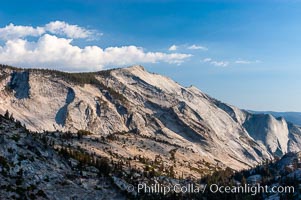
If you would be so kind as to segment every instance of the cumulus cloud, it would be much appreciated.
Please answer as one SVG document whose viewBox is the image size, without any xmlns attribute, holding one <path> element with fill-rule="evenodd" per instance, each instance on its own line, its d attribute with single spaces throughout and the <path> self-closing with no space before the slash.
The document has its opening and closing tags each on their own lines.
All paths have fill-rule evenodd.
<svg viewBox="0 0 301 200">
<path fill-rule="evenodd" d="M 200 45 L 196 45 L 194 44 L 192 45 L 187 47 L 187 49 L 194 50 L 206 50 L 204 51 L 208 50 L 208 48 Z"/>
<path fill-rule="evenodd" d="M 229 64 L 229 62 L 227 61 L 218 61 L 214 60 L 211 58 L 205 58 L 201 61 L 207 63 L 208 63 L 215 66 L 223 67 L 227 67 Z"/>
<path fill-rule="evenodd" d="M 174 64 L 179 64 L 193 55 L 188 54 L 155 52 L 146 52 L 143 48 L 132 45 L 128 46 L 102 48 L 98 46 L 88 46 L 80 47 L 72 44 L 73 40 L 78 39 L 85 39 L 89 40 L 102 34 L 101 33 L 78 26 L 69 24 L 63 21 L 54 21 L 42 26 L 32 27 L 34 26 L 23 26 L 10 24 L 0 29 L 0 39 L 4 42 L 2 46 L 0 43 L 0 60 L 1 64 L 7 64 L 22 67 L 54 68 L 69 71 L 83 71 L 100 70 L 107 67 L 132 65 L 137 64 L 164 62 Z"/>
<path fill-rule="evenodd" d="M 150 63 L 163 62 L 175 64 L 179 64 L 192 55 L 188 54 L 184 54 L 174 53 L 170 54 L 159 52 L 145 52 L 142 48 L 134 46 L 110 47 L 103 49 L 97 46 L 86 46 L 82 48 L 74 45 L 72 45 L 72 39 L 64 38 L 60 38 L 54 35 L 51 35 L 46 33 L 40 37 L 37 41 L 29 41 L 23 38 L 8 39 L 2 47 L 0 44 L 0 59 L 1 63 L 6 64 L 24 67 L 39 67 L 54 68 L 69 71 L 81 71 L 100 70 L 106 67 L 115 66 L 121 66 L 145 63 Z"/>
<path fill-rule="evenodd" d="M 0 39 L 6 40 L 18 38 L 23 38 L 29 36 L 39 36 L 46 32 L 45 31 L 44 28 L 41 27 L 37 27 L 35 28 L 31 26 L 17 26 L 11 23 L 3 28 L 0 28 Z"/>
<path fill-rule="evenodd" d="M 55 22 L 51 22 L 45 25 L 45 30 L 50 32 L 51 33 L 60 35 L 65 36 L 69 38 L 75 38 L 73 39 L 80 38 L 92 38 L 94 34 L 98 35 L 102 35 L 102 33 L 99 33 L 93 30 L 89 30 L 78 26 L 79 25 L 71 25 L 65 22 L 61 21 L 53 21 Z"/>
<path fill-rule="evenodd" d="M 34 37 L 38 37 L 46 33 L 50 33 L 56 35 L 64 36 L 68 38 L 78 39 L 79 38 L 91 39 L 95 36 L 103 35 L 94 30 L 89 30 L 84 28 L 77 25 L 71 25 L 63 21 L 55 21 L 47 24 L 43 26 L 39 26 L 35 27 L 31 26 L 27 26 L 15 25 L 11 23 L 3 28 L 0 28 L 0 39 L 5 40 L 21 38 L 24 38 L 30 36 Z"/>
<path fill-rule="evenodd" d="M 179 48 L 177 47 L 179 46 L 174 45 L 170 46 L 168 50 L 171 51 L 175 51 Z"/>
</svg>

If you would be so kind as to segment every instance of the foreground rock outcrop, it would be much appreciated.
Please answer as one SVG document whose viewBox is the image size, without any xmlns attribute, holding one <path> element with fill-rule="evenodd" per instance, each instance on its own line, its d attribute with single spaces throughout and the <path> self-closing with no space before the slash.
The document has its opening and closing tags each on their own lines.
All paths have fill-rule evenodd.
<svg viewBox="0 0 301 200">
<path fill-rule="evenodd" d="M 96 169 L 85 165 L 80 171 L 71 164 L 71 160 L 76 163 L 79 162 L 68 157 L 64 157 L 62 153 L 51 146 L 47 145 L 47 143 L 40 134 L 34 134 L 23 128 L 19 122 L 16 123 L 11 120 L 0 116 L 0 185 L 1 189 L 0 194 L 0 199 L 61 199 L 125 199 L 117 189 L 107 177 L 99 175 L 101 172 Z"/>
</svg>

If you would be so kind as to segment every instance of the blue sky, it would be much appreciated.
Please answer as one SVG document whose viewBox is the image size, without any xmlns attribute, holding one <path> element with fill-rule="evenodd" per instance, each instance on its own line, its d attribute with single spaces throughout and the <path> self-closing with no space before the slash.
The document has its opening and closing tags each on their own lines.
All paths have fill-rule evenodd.
<svg viewBox="0 0 301 200">
<path fill-rule="evenodd" d="M 301 111 L 301 78 L 301 60 L 300 56 L 301 44 L 301 1 L 295 1 L 232 1 L 102 1 L 82 0 L 68 1 L 64 0 L 28 1 L 15 1 L 1 2 L 0 15 L 0 62 L 23 67 L 51 67 L 68 71 L 85 71 L 127 66 L 133 64 L 141 64 L 151 71 L 168 76 L 185 86 L 194 85 L 211 96 L 244 109 L 285 111 Z M 63 58 L 59 56 L 64 52 L 69 52 L 69 48 L 71 53 Z M 40 59 L 30 59 L 30 55 L 40 56 Z M 76 55 L 76 59 L 68 60 L 69 55 Z M 71 34 L 70 30 L 76 30 L 79 34 Z M 17 26 L 28 27 L 20 31 Z M 54 55 L 51 57 L 45 60 L 45 55 Z M 14 52 L 15 57 L 8 52 Z"/>
</svg>

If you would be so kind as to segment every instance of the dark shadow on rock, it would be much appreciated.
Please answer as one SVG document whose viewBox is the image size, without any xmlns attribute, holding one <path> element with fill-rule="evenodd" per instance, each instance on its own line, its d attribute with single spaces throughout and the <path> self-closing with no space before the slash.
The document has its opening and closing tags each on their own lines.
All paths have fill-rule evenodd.
<svg viewBox="0 0 301 200">
<path fill-rule="evenodd" d="M 102 116 L 101 115 L 101 107 L 99 102 L 96 102 L 96 112 L 98 117 Z"/>
<path fill-rule="evenodd" d="M 118 105 L 115 105 L 117 111 L 120 115 L 124 115 L 128 113 L 127 108 L 120 104 L 116 104 Z"/>
<path fill-rule="evenodd" d="M 74 101 L 75 97 L 75 93 L 73 89 L 72 88 L 68 88 L 68 92 L 66 98 L 65 105 L 59 109 L 55 117 L 55 120 L 57 124 L 64 126 L 66 122 L 67 114 L 68 110 L 66 109 L 68 109 L 68 105 Z"/>
<path fill-rule="evenodd" d="M 11 79 L 8 85 L 10 88 L 11 89 L 15 91 L 15 97 L 19 99 L 22 99 L 29 98 L 29 92 L 30 88 L 29 81 L 29 73 L 28 71 L 24 71 L 22 72 L 13 72 L 11 75 Z"/>
</svg>

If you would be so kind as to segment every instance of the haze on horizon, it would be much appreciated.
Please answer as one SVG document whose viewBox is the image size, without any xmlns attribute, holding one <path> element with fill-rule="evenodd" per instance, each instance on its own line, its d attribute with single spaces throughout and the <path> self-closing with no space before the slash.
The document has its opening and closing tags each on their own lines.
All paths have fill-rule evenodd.
<svg viewBox="0 0 301 200">
<path fill-rule="evenodd" d="M 61 1 L 49 0 L 41 2 L 32 0 L 24 2 L 13 1 L 3 2 L 0 9 L 0 62 L 19 67 L 38 67 L 53 68 L 65 71 L 94 71 L 116 67 L 125 67 L 130 65 L 141 64 L 149 71 L 165 75 L 186 86 L 193 85 L 215 98 L 244 109 L 282 111 L 301 111 L 301 94 L 299 88 L 301 84 L 301 60 L 299 54 L 301 46 L 300 1 L 267 1 L 263 3 L 259 1 L 184 1 L 101 1 L 65 0 Z"/>
</svg>

